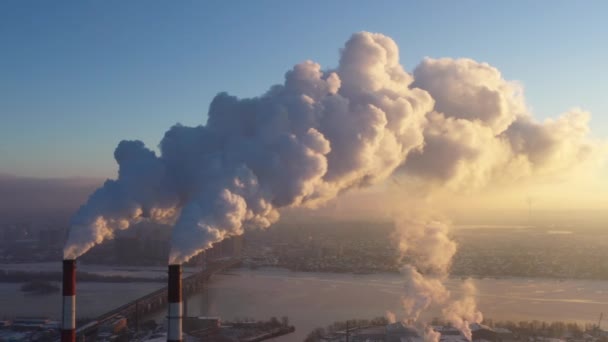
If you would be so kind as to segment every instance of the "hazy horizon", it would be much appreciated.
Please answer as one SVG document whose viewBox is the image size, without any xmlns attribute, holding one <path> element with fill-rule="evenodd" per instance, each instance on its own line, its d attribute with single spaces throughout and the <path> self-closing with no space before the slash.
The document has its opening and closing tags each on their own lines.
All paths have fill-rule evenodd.
<svg viewBox="0 0 608 342">
<path fill-rule="evenodd" d="M 277 294 L 275 317 L 252 317 L 252 325 L 225 325 L 207 317 L 204 329 L 184 326 L 184 333 L 236 339 L 257 334 L 256 341 L 278 333 L 312 342 L 345 340 L 335 329 L 346 329 L 346 340 L 393 340 L 439 342 L 451 334 L 455 341 L 498 340 L 488 313 L 510 310 L 504 317 L 530 317 L 513 300 L 544 307 L 537 312 L 562 319 L 588 318 L 608 302 L 602 289 L 608 279 L 608 240 L 608 106 L 604 76 L 608 74 L 607 1 L 590 0 L 581 4 L 563 0 L 530 2 L 428 1 L 183 2 L 137 1 L 68 2 L 0 2 L 0 93 L 0 254 L 2 295 L 13 303 L 5 317 L 34 312 L 25 293 L 41 294 L 41 303 L 50 303 L 60 277 L 57 267 L 62 259 L 63 323 L 38 322 L 41 331 L 20 332 L 19 321 L 0 331 L 0 339 L 50 340 L 61 331 L 62 341 L 72 342 L 77 334 L 97 335 L 105 328 L 116 339 L 142 342 L 167 329 L 167 340 L 183 340 L 184 304 L 200 293 L 207 297 L 211 276 L 236 267 L 237 283 L 223 282 L 212 301 L 199 296 L 196 312 L 233 317 Z M 596 342 L 606 342 L 608 333 L 593 325 L 533 323 L 502 323 L 523 339 L 575 336 Z M 104 318 L 101 294 L 131 287 L 132 295 L 114 300 L 127 303 Z M 76 313 L 76 273 L 93 300 L 87 320 Z M 349 321 L 360 312 L 381 312 L 382 318 L 357 323 L 374 327 L 349 329 Z M 155 320 L 160 306 L 167 311 L 167 326 L 148 321 L 140 335 L 140 310 Z M 280 312 L 291 312 L 297 304 L 296 322 L 311 333 L 298 332 Z M 318 281 L 314 296 L 302 293 L 294 283 Z M 322 326 L 325 320 L 348 320 L 325 330 L 304 322 L 308 316 Z M 373 304 L 373 310 L 339 311 L 354 301 Z M 167 282 L 169 290 L 145 294 L 158 287 L 134 283 Z M 120 317 L 123 330 L 107 329 L 108 318 Z M 570 315 L 551 315 L 550 308 L 573 309 Z M 252 299 L 248 306 L 229 304 L 237 298 Z M 55 316 L 59 306 L 47 305 L 42 312 Z M 556 280 L 569 280 L 568 286 L 556 288 Z M 76 271 L 76 264 L 87 265 L 85 272 Z M 322 296 L 337 297 L 333 305 Z"/>
<path fill-rule="evenodd" d="M 103 183 L 106 179 L 96 178 L 51 178 L 21 177 L 3 173 L 0 177 L 0 214 L 4 223 L 21 222 L 29 217 L 37 221 L 42 221 L 51 214 L 55 218 L 59 217 L 67 223 L 67 219 L 83 204 L 91 193 Z M 453 225 L 501 225 L 507 226 L 520 225 L 534 225 L 547 227 L 555 223 L 572 229 L 600 227 L 608 218 L 608 213 L 601 209 L 577 209 L 553 210 L 545 208 L 539 209 L 534 206 L 532 210 L 534 221 L 530 223 L 529 216 L 530 212 L 526 198 L 522 198 L 521 203 L 517 206 L 507 208 L 473 207 L 463 211 L 458 208 L 446 209 L 446 216 L 452 219 Z M 392 220 L 389 212 L 378 214 L 378 209 L 362 208 L 361 200 L 368 204 L 365 197 L 351 196 L 354 198 L 331 202 L 326 206 L 317 210 L 295 210 L 284 213 L 281 222 L 352 222 L 388 222 Z"/>
</svg>

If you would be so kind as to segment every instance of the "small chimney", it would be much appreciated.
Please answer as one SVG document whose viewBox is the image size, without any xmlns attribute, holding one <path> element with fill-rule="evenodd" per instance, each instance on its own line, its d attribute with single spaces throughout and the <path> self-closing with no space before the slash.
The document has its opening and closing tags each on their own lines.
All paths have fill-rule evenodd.
<svg viewBox="0 0 608 342">
<path fill-rule="evenodd" d="M 176 265 L 169 265 L 168 290 L 168 327 L 167 342 L 182 342 L 182 281 L 181 277 L 182 271 L 182 266 L 178 264 Z"/>
<path fill-rule="evenodd" d="M 76 264 L 75 260 L 63 260 L 63 311 L 61 333 L 61 342 L 76 342 L 76 320 L 75 316 L 76 298 Z"/>
</svg>

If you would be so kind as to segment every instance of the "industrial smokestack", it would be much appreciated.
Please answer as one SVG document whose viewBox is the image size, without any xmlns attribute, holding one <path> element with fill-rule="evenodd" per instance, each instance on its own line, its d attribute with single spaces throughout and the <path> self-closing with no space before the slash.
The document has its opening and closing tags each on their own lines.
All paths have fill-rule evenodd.
<svg viewBox="0 0 608 342">
<path fill-rule="evenodd" d="M 76 290 L 76 260 L 63 260 L 63 312 L 61 332 L 61 342 L 76 342 L 76 333 L 75 305 L 76 296 L 75 298 Z"/>
<path fill-rule="evenodd" d="M 182 266 L 178 264 L 169 265 L 168 290 L 168 327 L 167 342 L 182 342 L 182 281 L 181 276 L 182 270 Z"/>
</svg>

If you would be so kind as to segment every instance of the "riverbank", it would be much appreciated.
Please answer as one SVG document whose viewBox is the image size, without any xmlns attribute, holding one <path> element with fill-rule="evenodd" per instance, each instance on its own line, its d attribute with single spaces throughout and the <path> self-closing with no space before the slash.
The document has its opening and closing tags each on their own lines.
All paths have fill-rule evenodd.
<svg viewBox="0 0 608 342">
<path fill-rule="evenodd" d="M 15 271 L 8 271 L 2 270 L 0 273 L 0 282 L 7 283 L 18 283 L 35 281 L 56 282 L 60 282 L 62 278 L 62 272 L 37 272 Z M 123 283 L 146 282 L 157 282 L 161 283 L 166 282 L 166 277 L 158 277 L 154 278 L 146 277 L 129 277 L 116 275 L 112 276 L 101 275 L 93 273 L 83 272 L 77 272 L 76 277 L 77 283 L 84 282 L 88 282 Z"/>
<path fill-rule="evenodd" d="M 263 317 L 288 315 L 297 332 L 277 341 L 302 341 L 311 330 L 331 322 L 359 317 L 371 317 L 384 316 L 387 310 L 401 316 L 401 297 L 404 293 L 402 276 L 398 274 L 357 274 L 298 272 L 274 268 L 263 268 L 251 270 L 241 268 L 213 276 L 207 292 L 188 298 L 189 315 L 200 315 L 219 316 L 227 320 L 242 317 Z M 561 321 L 585 323 L 596 322 L 599 313 L 608 311 L 608 282 L 589 280 L 561 280 L 510 277 L 499 279 L 484 278 L 474 280 L 477 287 L 477 300 L 483 314 L 498 320 Z M 457 296 L 461 293 L 461 278 L 453 277 L 447 281 L 446 287 Z M 429 321 L 441 315 L 441 308 L 431 306 L 421 318 Z"/>
<path fill-rule="evenodd" d="M 384 316 L 388 309 L 398 315 L 402 312 L 400 299 L 403 293 L 403 278 L 398 274 L 357 274 L 298 272 L 274 268 L 262 268 L 255 270 L 240 268 L 212 276 L 204 291 L 188 298 L 187 303 L 189 316 L 218 316 L 227 321 L 243 318 L 260 318 L 288 316 L 297 331 L 276 341 L 302 341 L 307 333 L 313 329 L 331 322 L 353 318 L 353 312 L 359 317 L 371 317 Z M 581 323 L 596 322 L 600 312 L 608 312 L 608 281 L 580 280 L 563 280 L 509 277 L 497 279 L 487 278 L 473 280 L 477 287 L 477 301 L 485 316 L 500 320 L 574 321 Z M 164 286 L 161 282 L 110 283 L 84 282 L 78 285 L 77 312 L 79 317 L 93 317 Z M 46 316 L 56 319 L 61 317 L 60 294 L 29 296 L 22 294 L 17 283 L 0 283 L 0 317 L 31 316 Z M 462 279 L 453 277 L 446 284 L 450 291 L 458 296 L 462 283 Z M 430 308 L 423 318 L 429 320 L 440 316 L 440 308 Z M 165 318 L 167 312 L 163 311 L 154 317 L 159 322 Z"/>
</svg>

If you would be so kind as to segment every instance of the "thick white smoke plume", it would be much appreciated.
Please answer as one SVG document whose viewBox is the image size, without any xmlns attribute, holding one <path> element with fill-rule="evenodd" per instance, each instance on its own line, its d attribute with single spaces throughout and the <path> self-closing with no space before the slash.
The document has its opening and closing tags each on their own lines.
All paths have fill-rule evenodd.
<svg viewBox="0 0 608 342">
<path fill-rule="evenodd" d="M 245 229 L 267 227 L 278 220 L 281 207 L 317 206 L 347 190 L 381 182 L 397 170 L 408 177 L 458 188 L 464 184 L 484 185 L 498 177 L 511 179 L 568 168 L 593 155 L 594 145 L 588 138 L 588 114 L 576 111 L 541 124 L 528 114 L 519 85 L 504 80 L 495 68 L 472 60 L 426 59 L 409 75 L 400 64 L 398 47 L 393 40 L 383 35 L 364 32 L 352 35 L 342 50 L 338 66 L 332 70 L 322 70 L 318 64 L 307 60 L 286 73 L 284 84 L 272 86 L 262 97 L 238 99 L 225 93 L 218 94 L 211 103 L 206 125 L 194 127 L 174 126 L 164 135 L 158 156 L 138 141 L 121 141 L 114 154 L 120 171 L 116 180 L 108 180 L 75 215 L 64 251 L 64 258 L 76 258 L 94 246 L 113 236 L 116 231 L 143 220 L 174 223 L 170 263 L 181 263 L 228 236 L 242 234 Z"/>
<path fill-rule="evenodd" d="M 483 316 L 477 308 L 475 297 L 475 286 L 471 279 L 464 282 L 462 288 L 463 297 L 457 298 L 445 287 L 445 282 L 448 278 L 452 259 L 456 252 L 457 247 L 455 242 L 449 237 L 448 225 L 431 221 L 427 223 L 423 220 L 418 221 L 413 219 L 414 215 L 409 215 L 408 219 L 396 223 L 396 236 L 398 240 L 402 263 L 401 272 L 405 279 L 404 290 L 402 300 L 404 314 L 403 320 L 413 324 L 418 327 L 425 341 L 438 341 L 441 336 L 419 319 L 421 314 L 432 305 L 442 307 L 443 318 L 461 331 L 466 338 L 473 340 L 469 324 L 482 322 Z"/>
<path fill-rule="evenodd" d="M 571 110 L 558 118 L 539 122 L 533 118 L 525 104 L 522 88 L 519 84 L 504 80 L 497 69 L 485 63 L 481 63 L 468 59 L 427 59 L 415 68 L 413 86 L 427 90 L 435 101 L 434 111 L 428 114 L 424 132 L 424 148 L 411 155 L 404 167 L 408 175 L 416 175 L 425 181 L 432 179 L 455 189 L 482 187 L 492 181 L 514 181 L 525 177 L 554 175 L 590 160 L 599 151 L 597 142 L 592 141 L 589 136 L 589 114 L 578 109 Z"/>
<path fill-rule="evenodd" d="M 463 284 L 463 297 L 452 302 L 446 307 L 443 310 L 443 316 L 455 327 L 462 331 L 465 336 L 468 340 L 472 341 L 472 333 L 470 327 L 470 323 L 481 323 L 483 320 L 483 314 L 478 310 L 475 297 L 476 293 L 476 288 L 471 279 L 467 279 Z"/>
<path fill-rule="evenodd" d="M 446 277 L 443 273 L 439 275 L 425 276 L 412 265 L 404 265 L 400 270 L 405 279 L 404 290 L 404 294 L 402 301 L 406 321 L 418 321 L 420 314 L 430 307 L 431 304 L 443 303 L 448 299 L 450 294 L 443 283 Z"/>
<path fill-rule="evenodd" d="M 315 205 L 325 201 L 350 188 L 372 184 L 383 180 L 401 165 L 411 150 L 422 146 L 424 117 L 432 108 L 433 102 L 429 94 L 423 90 L 409 87 L 414 79 L 400 66 L 397 45 L 389 38 L 378 34 L 362 33 L 353 36 L 344 47 L 338 68 L 324 73 L 318 64 L 308 61 L 296 66 L 286 74 L 284 85 L 275 85 L 262 97 L 241 100 L 223 93 L 216 96 L 210 107 L 206 126 L 191 127 L 175 126 L 168 131 L 161 143 L 161 156 L 157 157 L 138 142 L 122 142 L 116 150 L 116 159 L 120 166 L 119 178 L 115 181 L 108 181 L 76 215 L 66 249 L 65 257 L 76 257 L 113 234 L 116 229 L 123 229 L 142 219 L 173 219 L 172 213 L 178 215 L 172 238 L 171 262 L 181 263 L 226 237 L 241 234 L 247 227 L 267 227 L 278 219 L 277 207 Z"/>
</svg>

